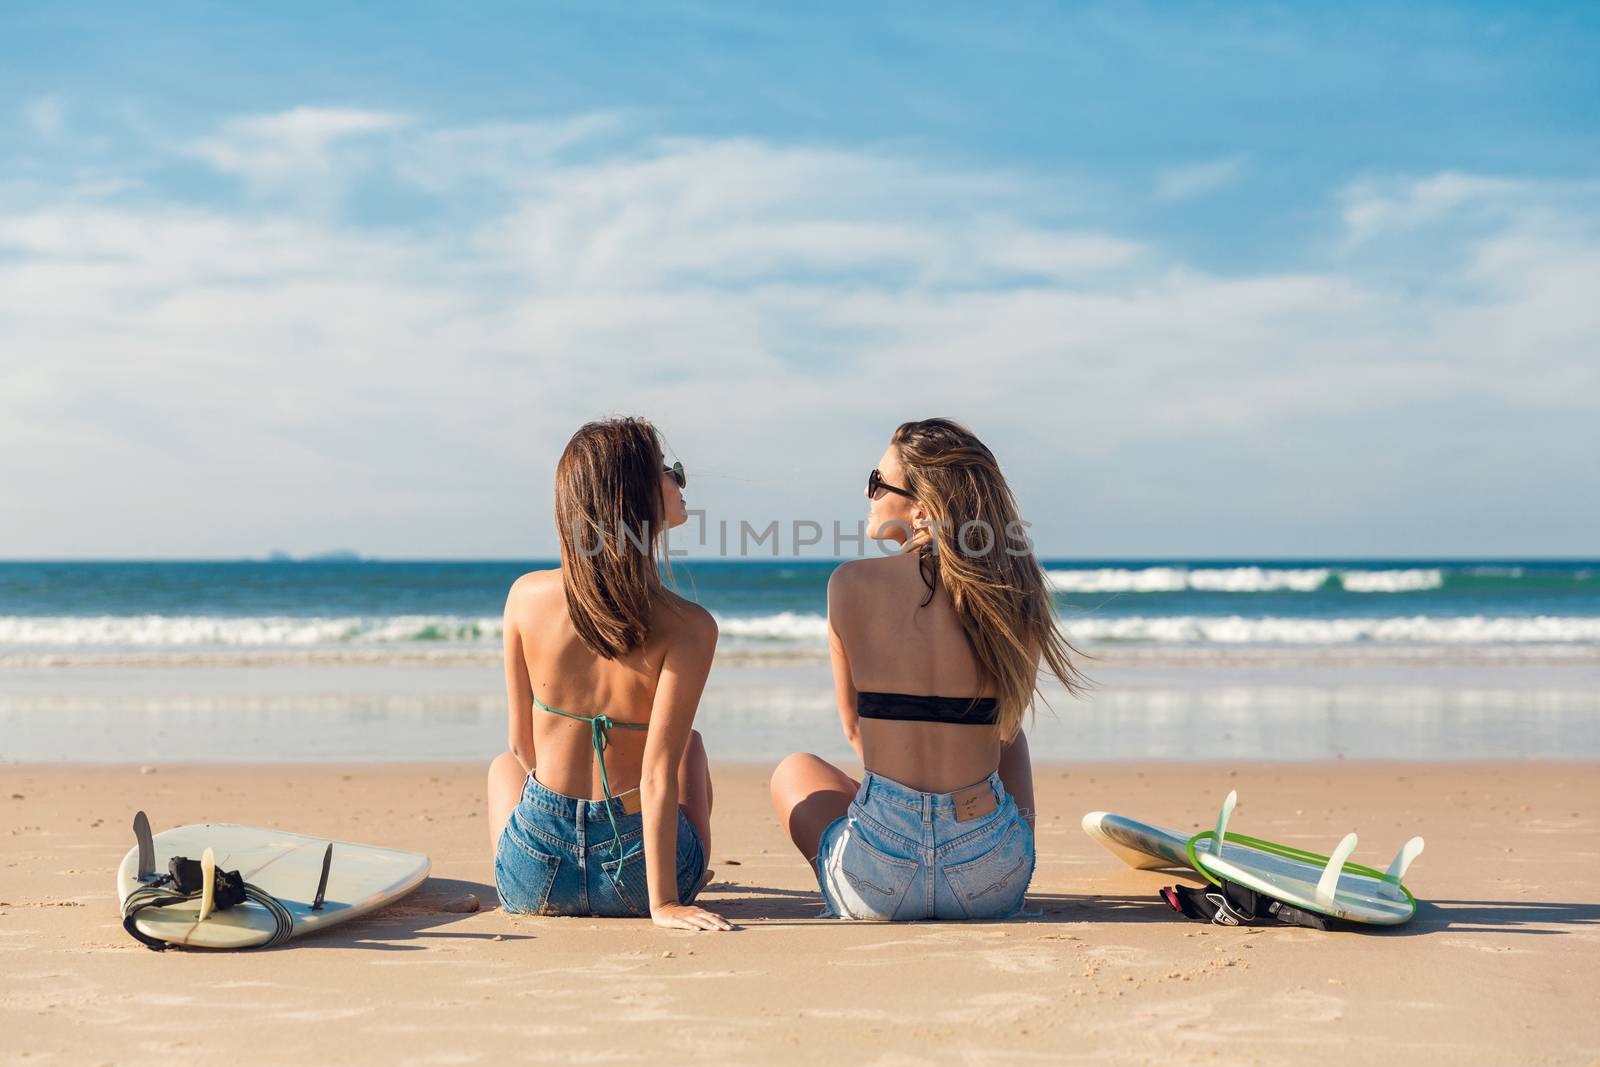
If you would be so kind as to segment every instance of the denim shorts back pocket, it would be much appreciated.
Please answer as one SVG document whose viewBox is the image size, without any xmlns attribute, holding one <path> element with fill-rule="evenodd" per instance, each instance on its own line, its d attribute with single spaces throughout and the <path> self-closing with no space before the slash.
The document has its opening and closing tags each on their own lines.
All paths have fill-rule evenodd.
<svg viewBox="0 0 1600 1067">
<path fill-rule="evenodd" d="M 602 887 L 601 896 L 614 895 L 626 914 L 645 918 L 651 914 L 646 863 L 641 830 L 641 835 L 620 860 L 604 860 L 601 865 L 610 894 Z M 704 850 L 694 825 L 680 811 L 677 832 L 677 850 L 675 858 L 675 875 L 679 902 L 690 903 L 705 865 Z M 619 874 L 618 882 L 611 879 L 614 872 Z"/>
<path fill-rule="evenodd" d="M 942 872 L 968 918 L 992 918 L 1008 916 L 1020 909 L 1036 865 L 1036 855 L 1032 831 L 1018 816 L 999 837 L 997 843 L 975 859 L 943 866 Z"/>
<path fill-rule="evenodd" d="M 644 917 L 650 914 L 645 854 L 642 840 L 638 840 L 618 859 L 604 859 L 600 865 L 604 877 L 600 881 L 602 886 L 591 895 L 591 907 L 596 916 L 613 916 Z"/>
<path fill-rule="evenodd" d="M 850 829 L 838 847 L 837 857 L 827 865 L 836 868 L 840 877 L 830 880 L 835 905 L 844 918 L 888 920 L 892 919 L 921 865 L 915 861 L 892 856 L 867 842 L 857 826 Z"/>
<path fill-rule="evenodd" d="M 550 894 L 561 862 L 559 857 L 529 849 L 514 839 L 512 828 L 508 825 L 497 846 L 494 865 L 495 886 L 503 908 L 508 913 L 525 914 L 546 913 Z"/>
</svg>

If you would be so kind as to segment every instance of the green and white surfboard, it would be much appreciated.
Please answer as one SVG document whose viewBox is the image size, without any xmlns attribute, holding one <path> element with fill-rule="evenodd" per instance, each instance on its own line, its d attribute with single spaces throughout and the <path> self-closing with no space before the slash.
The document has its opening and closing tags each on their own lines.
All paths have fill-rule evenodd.
<svg viewBox="0 0 1600 1067">
<path fill-rule="evenodd" d="M 1424 846 L 1423 838 L 1413 837 L 1402 846 L 1385 872 L 1349 861 L 1357 843 L 1357 834 L 1348 833 L 1328 856 L 1227 831 L 1227 826 L 1237 802 L 1237 792 L 1230 792 L 1222 806 L 1215 829 L 1190 836 L 1103 811 L 1091 812 L 1082 818 L 1085 832 L 1131 866 L 1142 869 L 1187 868 L 1213 883 L 1222 878 L 1304 909 L 1347 921 L 1379 925 L 1396 925 L 1408 921 L 1415 912 L 1415 899 L 1401 880 Z"/>
</svg>

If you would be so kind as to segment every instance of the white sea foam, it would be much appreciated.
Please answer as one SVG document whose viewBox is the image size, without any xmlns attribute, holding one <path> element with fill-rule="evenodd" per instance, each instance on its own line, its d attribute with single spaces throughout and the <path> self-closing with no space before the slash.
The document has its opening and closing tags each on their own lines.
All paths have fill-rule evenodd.
<svg viewBox="0 0 1600 1067">
<path fill-rule="evenodd" d="M 248 617 L 138 615 L 134 616 L 0 616 L 0 647 L 13 646 L 159 648 L 199 646 L 256 647 L 306 646 L 353 643 L 380 644 L 407 642 L 497 642 L 501 631 L 500 619 L 425 615 L 324 617 L 263 616 Z"/>
<path fill-rule="evenodd" d="M 0 648 L 150 648 L 225 647 L 266 648 L 344 645 L 439 644 L 478 644 L 497 647 L 503 629 L 500 618 L 435 615 L 316 617 L 269 616 L 255 617 L 138 615 L 134 616 L 0 616 Z M 819 614 L 782 612 L 768 615 L 718 618 L 720 631 L 724 637 L 762 641 L 826 641 L 826 618 Z"/>
<path fill-rule="evenodd" d="M 1291 591 L 1296 592 L 1316 592 L 1333 578 L 1348 592 L 1363 593 L 1409 592 L 1440 588 L 1444 580 L 1439 569 L 1335 570 L 1328 568 L 1266 568 L 1255 566 L 1224 568 L 1198 568 L 1160 566 L 1144 568 L 1059 569 L 1047 571 L 1047 577 L 1055 591 L 1067 593 L 1156 592 L 1198 591 L 1240 593 Z"/>
<path fill-rule="evenodd" d="M 742 617 L 718 617 L 719 632 L 722 636 L 745 639 L 819 642 L 827 640 L 827 622 L 825 616 L 819 614 L 786 612 L 769 615 Z"/>
<path fill-rule="evenodd" d="M 502 630 L 499 618 L 458 616 L 244 617 L 147 615 L 143 616 L 54 617 L 0 616 L 0 650 L 116 650 L 149 651 L 197 649 L 391 649 L 408 655 L 430 649 L 497 650 Z M 1470 645 L 1545 643 L 1600 644 L 1600 616 L 1405 616 L 1341 618 L 1213 616 L 1068 616 L 1063 626 L 1073 641 L 1161 644 L 1273 645 L 1357 645 L 1375 643 Z M 725 616 L 718 619 L 725 645 L 744 648 L 813 648 L 825 646 L 828 624 L 822 614 L 781 612 L 754 616 Z"/>
<path fill-rule="evenodd" d="M 1440 617 L 1421 616 L 1344 618 L 1242 617 L 1184 616 L 1079 618 L 1067 621 L 1064 628 L 1074 641 L 1100 641 L 1236 645 L 1249 644 L 1347 645 L 1371 642 L 1458 645 L 1479 645 L 1559 642 L 1600 643 L 1600 618 L 1553 616 L 1518 617 L 1468 616 Z"/>
<path fill-rule="evenodd" d="M 1386 593 L 1420 591 L 1440 588 L 1443 584 L 1443 573 L 1437 569 L 1399 569 L 1395 570 L 1344 571 L 1339 573 L 1339 579 L 1345 591 L 1356 593 Z"/>
</svg>

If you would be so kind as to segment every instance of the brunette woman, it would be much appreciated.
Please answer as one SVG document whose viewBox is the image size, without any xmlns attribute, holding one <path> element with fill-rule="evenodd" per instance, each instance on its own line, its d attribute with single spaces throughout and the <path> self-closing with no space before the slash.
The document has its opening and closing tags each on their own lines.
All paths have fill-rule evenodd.
<svg viewBox="0 0 1600 1067">
<path fill-rule="evenodd" d="M 715 648 L 718 628 L 709 613 L 664 587 L 657 556 L 660 534 L 686 520 L 684 466 L 666 462 L 657 430 L 642 418 L 617 418 L 586 424 L 571 438 L 557 465 L 555 513 L 561 550 L 560 568 L 526 574 L 511 587 L 504 614 L 504 658 L 509 707 L 509 749 L 492 762 L 488 776 L 488 819 L 497 890 L 507 911 L 592 916 L 650 916 L 660 927 L 731 930 L 727 920 L 692 903 L 712 874 L 708 869 L 712 791 L 706 755 L 693 721 Z"/>
</svg>

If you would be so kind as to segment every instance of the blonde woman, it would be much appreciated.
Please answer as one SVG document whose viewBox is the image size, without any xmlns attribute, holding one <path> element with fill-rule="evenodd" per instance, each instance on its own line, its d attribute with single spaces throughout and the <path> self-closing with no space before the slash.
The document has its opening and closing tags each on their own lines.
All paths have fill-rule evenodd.
<svg viewBox="0 0 1600 1067">
<path fill-rule="evenodd" d="M 667 465 L 655 427 L 641 418 L 619 418 L 585 424 L 570 440 L 557 465 L 555 509 L 562 560 L 560 568 L 523 575 L 511 588 L 504 613 L 504 656 L 509 708 L 509 749 L 492 762 L 488 776 L 488 820 L 497 889 L 506 911 L 597 916 L 650 916 L 659 927 L 730 930 L 727 920 L 692 903 L 712 874 L 708 869 L 712 791 L 706 754 L 693 721 L 715 648 L 718 628 L 709 613 L 665 588 L 657 565 L 658 537 L 687 519 L 682 463 Z"/>
<path fill-rule="evenodd" d="M 1056 621 L 1042 569 L 1027 542 L 1017 505 L 992 453 L 970 430 L 945 418 L 901 424 L 868 479 L 869 536 L 898 543 L 901 551 L 889 556 L 848 561 L 836 569 L 828 585 L 828 618 L 836 695 L 844 731 L 867 771 L 860 782 L 813 754 L 795 753 L 780 763 L 770 783 L 774 807 L 794 843 L 813 866 L 830 916 L 881 920 L 1000 918 L 1018 914 L 1035 867 L 1032 779 L 1023 720 L 1035 698 L 1040 660 L 1073 693 L 1082 683 Z"/>
</svg>

